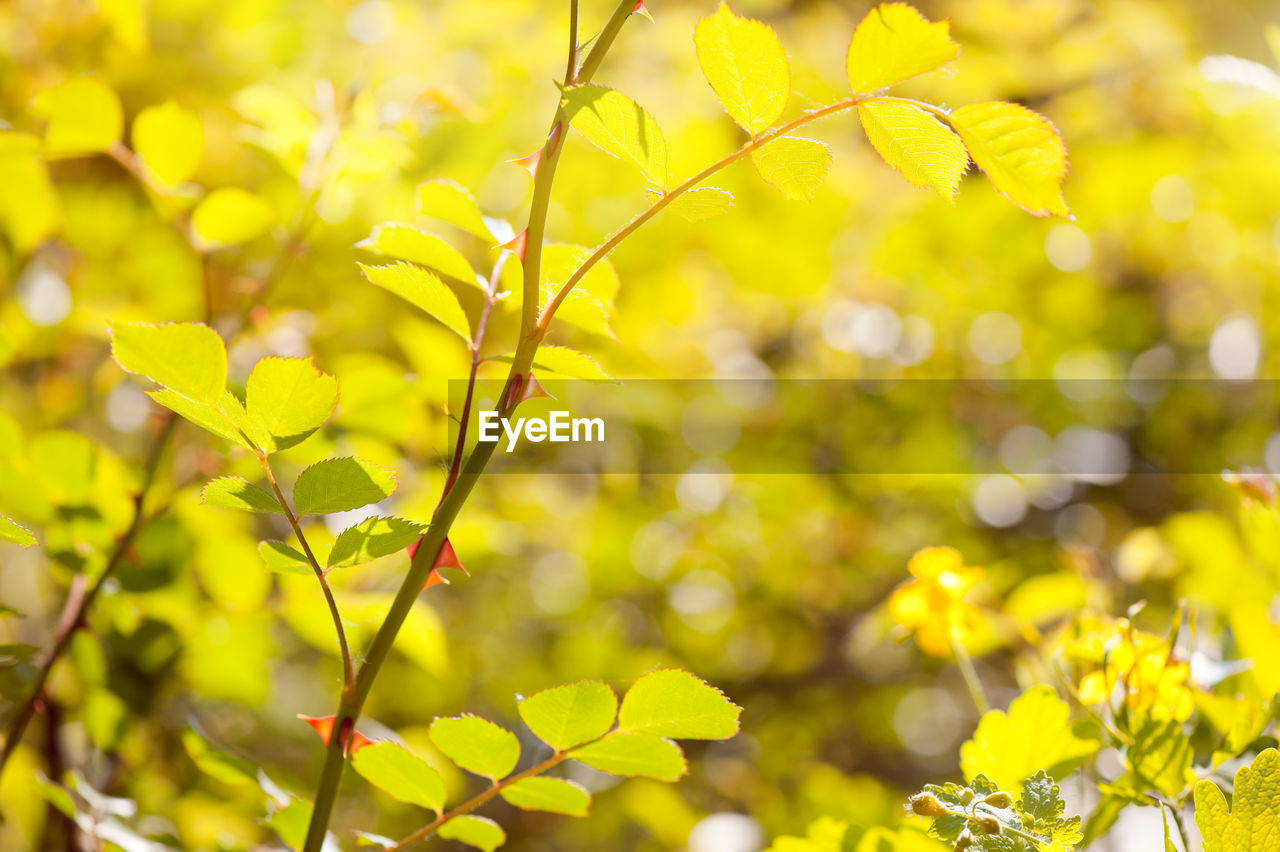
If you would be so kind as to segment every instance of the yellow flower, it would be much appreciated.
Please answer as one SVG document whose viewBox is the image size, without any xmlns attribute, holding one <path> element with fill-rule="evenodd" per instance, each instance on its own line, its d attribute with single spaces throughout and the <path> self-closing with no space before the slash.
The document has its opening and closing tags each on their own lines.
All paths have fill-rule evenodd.
<svg viewBox="0 0 1280 852">
<path fill-rule="evenodd" d="M 1130 710 L 1147 712 L 1155 719 L 1186 721 L 1195 708 L 1195 690 L 1189 682 L 1189 664 L 1175 658 L 1167 640 L 1155 635 L 1132 630 L 1127 620 L 1121 619 L 1109 632 L 1103 667 L 1086 675 L 1079 685 L 1080 698 L 1087 703 L 1101 703 L 1109 701 L 1118 688 L 1122 690 L 1124 703 Z"/>
<path fill-rule="evenodd" d="M 917 552 L 909 562 L 908 569 L 915 579 L 895 590 L 889 601 L 889 612 L 895 622 L 913 631 L 920 648 L 932 656 L 946 657 L 951 655 L 953 641 L 962 641 L 965 635 L 974 632 L 980 627 L 981 614 L 977 607 L 963 600 L 967 592 L 983 579 L 984 573 L 981 568 L 964 566 L 963 557 L 958 551 L 948 547 L 931 547 Z"/>
</svg>

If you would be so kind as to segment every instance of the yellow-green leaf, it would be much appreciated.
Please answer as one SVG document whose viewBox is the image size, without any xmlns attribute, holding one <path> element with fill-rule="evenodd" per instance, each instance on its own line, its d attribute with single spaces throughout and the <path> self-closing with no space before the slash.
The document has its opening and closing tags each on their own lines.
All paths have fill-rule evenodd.
<svg viewBox="0 0 1280 852">
<path fill-rule="evenodd" d="M 261 197 L 238 187 L 225 187 L 213 191 L 203 198 L 192 213 L 191 225 L 196 241 L 208 250 L 246 242 L 256 238 L 267 232 L 275 222 L 276 216 L 273 207 Z"/>
<path fill-rule="evenodd" d="M 732 194 L 720 188 L 707 186 L 694 188 L 675 197 L 668 205 L 667 209 L 690 222 L 696 222 L 716 217 L 730 211 L 734 200 Z M 660 193 L 650 191 L 650 203 L 656 202 L 662 197 Z"/>
<path fill-rule="evenodd" d="M 538 348 L 535 358 L 534 366 L 571 378 L 590 380 L 613 381 L 612 377 L 602 369 L 596 361 L 589 356 L 568 347 L 544 344 Z"/>
<path fill-rule="evenodd" d="M 576 783 L 564 779 L 548 777 L 531 777 L 523 779 L 504 789 L 501 793 L 502 798 L 512 805 L 525 810 L 537 810 L 583 817 L 587 816 L 591 800 L 590 792 Z"/>
<path fill-rule="evenodd" d="M 102 81 L 90 78 L 78 78 L 36 95 L 32 111 L 36 116 L 46 119 L 48 124 L 45 136 L 45 152 L 51 156 L 75 156 L 105 151 L 122 138 L 124 124 L 123 112 L 118 95 Z"/>
<path fill-rule="evenodd" d="M 262 448 L 269 450 L 283 449 L 296 445 L 316 431 L 331 415 L 338 401 L 338 386 L 335 378 L 318 370 L 310 358 L 264 358 L 255 365 L 246 385 L 246 410 L 249 419 L 270 445 Z"/>
<path fill-rule="evenodd" d="M 347 511 L 380 501 L 395 491 L 397 480 L 396 473 L 391 469 L 356 458 L 345 457 L 322 460 L 303 470 L 295 482 L 293 493 L 295 508 L 299 515 L 318 514 Z"/>
<path fill-rule="evenodd" d="M 229 475 L 210 480 L 201 490 L 201 501 L 203 504 L 254 512 L 283 514 L 284 510 L 276 498 L 239 476 Z"/>
<path fill-rule="evenodd" d="M 649 181 L 660 187 L 665 187 L 667 176 L 666 166 L 667 150 L 662 134 L 656 122 L 645 110 L 629 98 L 608 88 L 597 86 L 579 86 L 564 90 L 565 112 L 570 124 L 590 142 L 606 152 L 621 159 L 630 159 L 638 165 Z"/>
<path fill-rule="evenodd" d="M 226 347 L 217 332 L 205 325 L 196 323 L 176 323 L 157 325 L 142 323 L 117 323 L 110 326 L 113 357 L 124 370 L 150 379 L 158 384 L 193 400 L 216 405 L 225 392 L 227 365 Z"/>
<path fill-rule="evenodd" d="M 1097 731 L 1090 722 L 1070 723 L 1070 708 L 1050 686 L 1037 686 L 1013 701 L 1007 714 L 995 709 L 982 717 L 972 738 L 961 747 L 961 769 L 969 781 L 982 773 L 1001 790 L 1019 791 L 1024 781 L 1043 768 L 1052 778 L 1060 779 L 1100 749 Z"/>
<path fill-rule="evenodd" d="M 190 179 L 198 167 L 204 143 L 204 134 L 200 120 L 195 114 L 181 107 L 172 99 L 163 104 L 146 107 L 134 120 L 132 131 L 132 145 L 149 172 L 162 183 L 170 185 L 177 184 Z"/>
<path fill-rule="evenodd" d="M 832 162 L 830 150 L 824 143 L 801 137 L 783 136 L 752 152 L 751 159 L 761 177 L 790 200 L 807 200 L 812 198 L 826 177 Z"/>
<path fill-rule="evenodd" d="M 481 286 L 473 269 L 461 253 L 441 237 L 406 224 L 391 222 L 375 226 L 370 236 L 356 245 L 376 254 L 414 263 L 432 269 L 443 275 L 473 286 Z"/>
<path fill-rule="evenodd" d="M 352 769 L 376 787 L 396 799 L 438 812 L 443 810 L 446 801 L 444 784 L 437 771 L 423 760 L 396 743 L 381 742 L 359 749 L 352 757 Z"/>
<path fill-rule="evenodd" d="M 737 734 L 741 709 L 735 705 L 719 690 L 686 671 L 671 669 L 653 671 L 637 680 L 624 697 L 617 722 L 621 731 L 643 733 L 654 736 L 681 739 L 726 739 Z"/>
<path fill-rule="evenodd" d="M 257 447 L 247 435 L 249 428 L 243 406 L 231 392 L 225 391 L 216 403 L 198 402 L 166 388 L 147 393 L 152 399 L 198 426 L 251 450 Z"/>
<path fill-rule="evenodd" d="M 405 299 L 445 325 L 469 343 L 470 339 L 470 327 L 466 316 L 456 296 L 434 273 L 409 263 L 401 262 L 393 265 L 383 266 L 359 265 L 366 278 L 371 282 Z"/>
<path fill-rule="evenodd" d="M 419 184 L 417 191 L 417 205 L 420 212 L 449 223 L 483 240 L 493 240 L 494 236 L 485 222 L 483 215 L 473 196 L 464 187 L 450 180 L 438 179 Z"/>
<path fill-rule="evenodd" d="M 586 681 L 542 690 L 519 703 L 518 711 L 528 728 L 538 737 L 558 752 L 602 736 L 609 730 L 616 718 L 618 703 L 612 688 L 603 682 Z"/>
<path fill-rule="evenodd" d="M 428 734 L 434 745 L 447 757 L 464 770 L 496 780 L 505 777 L 514 769 L 520 754 L 519 742 L 512 733 L 489 721 L 475 715 L 465 715 L 458 717 L 436 719 L 429 728 Z"/>
<path fill-rule="evenodd" d="M 948 21 L 931 23 L 910 5 L 903 3 L 886 3 L 874 7 L 859 24 L 852 38 L 846 60 L 849 83 L 855 93 L 868 94 L 933 70 L 958 56 L 959 46 L 950 38 Z"/>
<path fill-rule="evenodd" d="M 29 530 L 7 517 L 0 515 L 0 540 L 18 544 L 24 548 L 37 544 L 37 540 L 33 533 Z"/>
<path fill-rule="evenodd" d="M 1272 747 L 1259 753 L 1249 766 L 1238 769 L 1234 781 L 1231 805 L 1215 783 L 1206 779 L 1197 782 L 1194 789 L 1195 816 L 1204 844 L 1204 852 L 1258 852 L 1275 849 L 1280 841 L 1280 753 Z"/>
<path fill-rule="evenodd" d="M 289 545 L 279 540 L 267 540 L 259 543 L 258 550 L 268 570 L 279 573 L 292 573 L 304 575 L 313 575 L 313 569 L 305 555 Z"/>
<path fill-rule="evenodd" d="M 402 550 L 420 538 L 424 530 L 423 525 L 395 517 L 371 517 L 345 530 L 337 536 L 327 559 L 327 567 L 331 568 L 361 564 Z"/>
<path fill-rule="evenodd" d="M 968 155 L 959 137 L 925 110 L 911 104 L 891 101 L 869 101 L 859 105 L 858 114 L 867 138 L 886 163 L 898 170 L 908 182 L 917 187 L 934 189 L 948 199 L 953 199 L 962 177 L 968 166 Z"/>
<path fill-rule="evenodd" d="M 40 151 L 40 141 L 27 133 L 0 132 L 0 185 L 4 188 L 0 195 L 0 229 L 7 233 L 15 249 L 22 254 L 28 252 L 55 233 L 61 223 L 61 212 L 58 197 Z"/>
<path fill-rule="evenodd" d="M 669 739 L 641 733 L 615 732 L 607 737 L 574 750 L 572 754 L 573 758 L 593 768 L 616 775 L 629 777 L 642 776 L 669 782 L 676 780 L 687 773 L 687 763 L 680 747 Z"/>
<path fill-rule="evenodd" d="M 737 16 L 722 2 L 716 13 L 700 20 L 695 29 L 694 37 L 698 61 L 705 76 L 722 105 L 736 123 L 753 135 L 771 126 L 782 113 L 789 98 L 791 73 L 786 53 L 773 30 L 759 21 Z"/>
<path fill-rule="evenodd" d="M 436 833 L 444 840 L 455 840 L 487 852 L 491 852 L 505 843 L 506 835 L 502 828 L 491 819 L 473 815 L 461 815 L 443 824 Z"/>
<path fill-rule="evenodd" d="M 995 188 L 1016 204 L 1036 216 L 1055 215 L 1070 217 L 1070 211 L 1062 195 L 1061 185 L 1068 171 L 1067 150 L 1055 126 L 1045 117 L 1020 105 L 1004 102 L 984 102 L 961 107 L 950 113 L 950 121 L 964 142 L 975 163 L 985 172 Z"/>
</svg>

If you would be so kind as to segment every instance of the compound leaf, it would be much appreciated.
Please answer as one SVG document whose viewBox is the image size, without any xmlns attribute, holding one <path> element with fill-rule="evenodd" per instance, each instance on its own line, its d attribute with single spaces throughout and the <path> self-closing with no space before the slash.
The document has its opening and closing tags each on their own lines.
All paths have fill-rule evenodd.
<svg viewBox="0 0 1280 852">
<path fill-rule="evenodd" d="M 423 760 L 396 743 L 388 742 L 378 742 L 360 749 L 352 757 L 352 767 L 360 775 L 376 787 L 397 800 L 420 806 L 441 813 L 446 801 L 445 787 L 439 773 Z"/>
<path fill-rule="evenodd" d="M 360 264 L 360 268 L 369 281 L 405 299 L 439 321 L 466 341 L 470 343 L 470 327 L 466 316 L 456 296 L 434 273 L 410 263 L 401 262 L 394 265 L 378 266 Z"/>
<path fill-rule="evenodd" d="M 674 781 L 687 773 L 687 764 L 680 746 L 668 739 L 643 733 L 617 732 L 576 749 L 571 755 L 574 759 L 594 768 L 611 774 L 630 777 L 643 776 L 663 781 Z"/>
<path fill-rule="evenodd" d="M 608 684 L 596 681 L 585 681 L 543 690 L 520 702 L 518 709 L 521 717 L 529 728 L 537 737 L 557 751 L 562 751 L 604 735 L 612 726 L 617 714 L 618 702 L 613 690 Z"/>
<path fill-rule="evenodd" d="M 1067 150 L 1056 128 L 1047 118 L 1019 105 L 1005 102 L 983 102 L 960 107 L 949 114 L 949 120 L 964 142 L 975 163 L 985 172 L 995 189 L 1034 216 L 1057 215 L 1067 217 L 1071 215 L 1062 193 L 1061 185 L 1068 171 Z"/>
<path fill-rule="evenodd" d="M 318 370 L 310 358 L 266 358 L 257 362 L 247 382 L 245 407 L 249 418 L 269 440 L 271 445 L 263 449 L 284 449 L 298 444 L 318 429 L 332 414 L 338 399 L 337 379 Z"/>
<path fill-rule="evenodd" d="M 473 286 L 480 286 L 475 272 L 463 255 L 443 238 L 407 224 L 393 222 L 376 225 L 369 237 L 356 245 L 374 253 L 427 267 L 445 276 Z"/>
<path fill-rule="evenodd" d="M 782 136 L 751 152 L 751 159 L 761 177 L 790 200 L 807 200 L 812 198 L 826 177 L 831 165 L 832 159 L 829 147 L 822 142 L 802 137 Z"/>
<path fill-rule="evenodd" d="M 736 123 L 753 135 L 771 126 L 782 113 L 789 98 L 791 73 L 786 53 L 773 30 L 759 21 L 737 16 L 722 2 L 715 14 L 702 18 L 696 26 L 694 37 L 698 60 L 704 75 L 722 105 Z"/>
<path fill-rule="evenodd" d="M 429 730 L 429 738 L 443 754 L 464 770 L 495 780 L 505 777 L 513 770 L 520 756 L 520 745 L 513 733 L 474 714 L 456 717 L 435 719 Z"/>
<path fill-rule="evenodd" d="M 742 709 L 732 703 L 722 692 L 688 672 L 671 669 L 653 671 L 639 679 L 625 695 L 619 713 L 619 729 L 623 731 L 645 733 L 655 736 L 682 739 L 726 739 L 735 735 L 739 727 L 738 718 Z"/>
<path fill-rule="evenodd" d="M 116 323 L 111 326 L 112 356 L 124 370 L 150 379 L 158 384 L 192 400 L 217 405 L 225 391 L 227 366 L 225 345 L 218 333 L 208 326 L 196 323 L 176 323 L 157 325 L 142 323 Z"/>
<path fill-rule="evenodd" d="M 931 23 L 912 7 L 904 3 L 886 3 L 875 7 L 862 19 L 852 38 L 846 60 L 849 83 L 855 93 L 868 94 L 933 70 L 954 59 L 959 54 L 959 46 L 950 38 L 948 21 Z"/>
<path fill-rule="evenodd" d="M 293 496 L 295 508 L 300 515 L 328 513 L 346 511 L 377 502 L 387 497 L 395 490 L 397 477 L 393 470 L 357 458 L 346 457 L 325 459 L 305 469 L 295 482 Z"/>
<path fill-rule="evenodd" d="M 660 187 L 665 187 L 667 176 L 666 168 L 667 150 L 662 134 L 656 122 L 643 108 L 622 94 L 602 86 L 578 86 L 564 90 L 565 113 L 572 127 L 579 131 L 589 142 L 615 157 L 635 161 L 650 182 Z"/>
<path fill-rule="evenodd" d="M 531 777 L 523 779 L 504 789 L 501 793 L 502 798 L 512 805 L 525 810 L 538 810 L 583 817 L 587 816 L 591 800 L 590 792 L 576 783 L 564 779 L 548 777 Z"/>
<path fill-rule="evenodd" d="M 283 514 L 284 510 L 275 497 L 238 476 L 223 476 L 210 481 L 202 488 L 201 499 L 204 504 L 254 512 Z"/>
<path fill-rule="evenodd" d="M 934 189 L 946 198 L 953 199 L 969 161 L 964 145 L 956 134 L 924 110 L 911 104 L 888 101 L 872 101 L 859 104 L 858 112 L 861 123 L 869 141 L 882 158 L 914 186 Z"/>
</svg>

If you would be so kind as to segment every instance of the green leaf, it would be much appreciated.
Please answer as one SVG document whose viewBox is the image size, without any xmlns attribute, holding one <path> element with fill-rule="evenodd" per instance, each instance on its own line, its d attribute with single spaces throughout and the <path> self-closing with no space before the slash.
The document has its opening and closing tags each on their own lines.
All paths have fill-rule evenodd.
<svg viewBox="0 0 1280 852">
<path fill-rule="evenodd" d="M 294 849 L 302 849 L 305 842 L 313 808 L 311 803 L 298 800 L 293 800 L 286 806 L 272 812 L 266 819 L 266 823 L 286 845 Z"/>
<path fill-rule="evenodd" d="M 665 187 L 667 178 L 667 149 L 661 132 L 656 122 L 644 109 L 627 97 L 608 88 L 597 86 L 578 86 L 564 90 L 565 113 L 572 126 L 594 145 L 613 156 L 634 161 L 649 181 L 660 187 Z"/>
<path fill-rule="evenodd" d="M 244 432 L 248 427 L 246 414 L 239 400 L 229 391 L 224 391 L 217 405 L 194 401 L 170 389 L 146 392 L 152 399 L 198 426 L 251 450 L 256 447 Z"/>
<path fill-rule="evenodd" d="M 449 223 L 483 240 L 492 241 L 496 239 L 485 222 L 482 212 L 473 197 L 465 188 L 450 180 L 438 179 L 421 183 L 417 189 L 417 208 L 422 213 Z"/>
<path fill-rule="evenodd" d="M 29 547 L 38 543 L 36 538 L 32 532 L 5 516 L 0 515 L 0 540 L 18 544 L 23 547 Z"/>
<path fill-rule="evenodd" d="M 352 766 L 356 772 L 376 787 L 399 801 L 417 805 L 439 813 L 443 811 L 446 800 L 445 788 L 440 775 L 423 760 L 399 745 L 391 742 L 381 742 L 359 749 L 352 757 Z"/>
<path fill-rule="evenodd" d="M 521 717 L 529 728 L 537 737 L 557 751 L 563 751 L 577 745 L 603 736 L 612 726 L 617 714 L 618 704 L 616 696 L 609 685 L 596 681 L 586 681 L 543 690 L 520 702 L 518 709 Z"/>
<path fill-rule="evenodd" d="M 1069 720 L 1070 708 L 1050 686 L 1036 686 L 1013 701 L 1007 714 L 997 710 L 984 714 L 972 738 L 960 748 L 961 768 L 966 778 L 971 779 L 982 773 L 992 780 L 999 789 L 1013 791 L 1021 789 L 1023 782 L 1042 768 L 1046 768 L 1052 777 L 1061 779 L 1098 751 L 1100 744 L 1096 728 L 1089 722 L 1073 724 Z"/>
<path fill-rule="evenodd" d="M 716 187 L 705 186 L 692 189 L 676 197 L 674 201 L 670 202 L 667 209 L 689 222 L 698 222 L 722 215 L 732 209 L 734 198 L 730 192 Z M 650 193 L 650 202 L 657 201 L 661 196 L 657 193 Z"/>
<path fill-rule="evenodd" d="M 196 323 L 176 323 L 157 325 L 142 323 L 115 323 L 110 326 L 113 357 L 124 370 L 150 379 L 160 385 L 195 401 L 218 405 L 226 389 L 227 361 L 225 346 L 217 332 L 205 325 Z"/>
<path fill-rule="evenodd" d="M 737 16 L 722 2 L 715 14 L 702 18 L 695 28 L 694 38 L 698 60 L 704 75 L 724 108 L 739 125 L 753 135 L 771 126 L 781 115 L 789 98 L 791 74 L 786 53 L 773 30 L 759 21 Z"/>
<path fill-rule="evenodd" d="M 591 268 L 576 284 L 555 315 L 557 319 L 574 325 L 587 331 L 612 337 L 608 322 L 614 311 L 614 303 L 620 284 L 615 270 L 607 260 L 602 260 Z M 546 303 L 559 288 L 583 263 L 593 252 L 587 247 L 568 244 L 550 244 L 544 247 L 542 262 L 542 303 Z"/>
<path fill-rule="evenodd" d="M 950 113 L 949 120 L 964 142 L 975 163 L 985 172 L 996 190 L 1027 211 L 1037 216 L 1054 215 L 1070 217 L 1070 211 L 1062 195 L 1061 185 L 1068 171 L 1067 151 L 1056 128 L 1047 118 L 1017 104 L 1001 102 L 984 102 L 961 107 Z"/>
<path fill-rule="evenodd" d="M 346 511 L 380 501 L 395 491 L 397 476 L 393 470 L 356 458 L 345 457 L 325 459 L 305 469 L 295 482 L 293 496 L 295 508 L 300 515 L 319 514 Z"/>
<path fill-rule="evenodd" d="M 1126 750 L 1126 760 L 1139 780 L 1142 789 L 1153 788 L 1168 798 L 1178 798 L 1194 779 L 1191 770 L 1193 756 L 1188 738 L 1183 732 L 1181 724 L 1175 720 L 1163 721 L 1151 719 L 1144 723 L 1134 736 L 1134 743 Z"/>
<path fill-rule="evenodd" d="M 801 137 L 782 136 L 753 151 L 751 159 L 761 177 L 790 200 L 809 200 L 814 196 L 828 174 L 832 160 L 829 147 L 818 141 Z"/>
<path fill-rule="evenodd" d="M 544 811 L 583 817 L 587 816 L 591 800 L 589 792 L 578 784 L 564 779 L 547 777 L 529 777 L 521 780 L 502 790 L 501 797 L 510 804 L 521 809 Z"/>
<path fill-rule="evenodd" d="M 204 504 L 255 512 L 284 514 L 284 509 L 272 495 L 250 483 L 242 477 L 229 475 L 217 478 L 207 483 L 201 491 L 201 500 Z"/>
<path fill-rule="evenodd" d="M 394 517 L 371 517 L 339 533 L 327 559 L 327 567 L 332 568 L 361 564 L 402 550 L 419 539 L 425 529 L 424 525 Z"/>
<path fill-rule="evenodd" d="M 441 237 L 402 223 L 384 223 L 374 227 L 370 236 L 356 245 L 374 253 L 427 267 L 443 275 L 473 286 L 481 286 L 473 269 L 461 253 Z"/>
<path fill-rule="evenodd" d="M 953 199 L 969 163 L 968 154 L 958 136 L 926 111 L 911 104 L 888 101 L 872 101 L 859 104 L 858 114 L 867 138 L 886 163 L 893 167 L 912 185 L 935 190 L 948 199 Z"/>
<path fill-rule="evenodd" d="M 359 265 L 368 280 L 408 301 L 439 321 L 470 344 L 470 327 L 466 316 L 456 296 L 434 273 L 408 263 L 401 262 L 394 265 L 383 266 Z"/>
<path fill-rule="evenodd" d="M 625 695 L 619 713 L 619 727 L 621 731 L 646 733 L 651 735 L 679 739 L 726 739 L 735 735 L 739 728 L 738 719 L 741 709 L 728 700 L 721 691 L 683 670 L 665 669 L 655 671 L 640 678 Z"/>
<path fill-rule="evenodd" d="M 26 254 L 52 235 L 61 224 L 61 210 L 58 195 L 52 183 L 41 149 L 40 140 L 29 134 L 0 130 L 0 183 L 5 189 L 0 195 L 0 231 L 7 233 L 14 248 L 21 254 Z"/>
<path fill-rule="evenodd" d="M 33 114 L 48 121 L 45 137 L 45 153 L 50 156 L 74 156 L 105 151 L 122 138 L 124 124 L 122 108 L 118 97 L 112 89 L 101 81 L 90 78 L 79 78 L 42 92 L 36 96 L 32 109 Z"/>
<path fill-rule="evenodd" d="M 180 106 L 172 99 L 163 104 L 147 107 L 135 118 L 132 129 L 132 144 L 150 174 L 163 184 L 174 185 L 189 180 L 194 174 L 199 164 L 204 142 L 203 128 L 198 117 Z"/>
<path fill-rule="evenodd" d="M 593 358 L 568 347 L 552 345 L 543 345 L 538 348 L 535 358 L 535 366 L 567 377 L 576 379 L 613 381 L 612 377 L 603 370 Z"/>
<path fill-rule="evenodd" d="M 316 431 L 332 414 L 338 399 L 338 385 L 334 378 L 318 370 L 310 358 L 266 358 L 257 362 L 247 382 L 245 407 L 249 420 L 270 439 L 266 450 L 283 449 L 296 445 Z"/>
<path fill-rule="evenodd" d="M 258 785 L 257 771 L 253 765 L 240 758 L 217 749 L 203 736 L 193 728 L 189 728 L 182 732 L 182 743 L 187 753 L 198 768 L 208 775 L 228 785 L 242 786 L 247 784 Z"/>
<path fill-rule="evenodd" d="M 447 840 L 452 839 L 488 852 L 492 852 L 506 842 L 506 835 L 502 828 L 493 820 L 483 817 L 471 815 L 462 815 L 443 824 L 437 832 L 438 836 Z"/>
<path fill-rule="evenodd" d="M 259 543 L 258 550 L 269 571 L 280 573 L 292 573 L 313 576 L 314 570 L 304 554 L 284 542 L 277 540 L 267 540 Z"/>
<path fill-rule="evenodd" d="M 687 773 L 687 763 L 679 746 L 671 740 L 643 733 L 617 732 L 572 751 L 572 758 L 599 770 L 621 776 L 643 776 L 671 782 Z"/>
<path fill-rule="evenodd" d="M 83 434 L 66 430 L 52 430 L 34 435 L 27 452 L 28 459 L 49 500 L 59 506 L 84 506 L 92 503 L 97 455 L 93 442 Z"/>
<path fill-rule="evenodd" d="M 275 224 L 276 216 L 274 209 L 264 198 L 237 187 L 224 187 L 213 191 L 203 198 L 193 211 L 191 218 L 191 227 L 197 243 L 207 250 L 214 249 L 250 241 L 264 234 Z"/>
<path fill-rule="evenodd" d="M 435 719 L 429 730 L 429 738 L 443 754 L 464 770 L 496 780 L 503 778 L 513 770 L 520 756 L 520 747 L 517 739 L 512 733 L 489 721 L 474 715 L 465 715 L 457 717 Z"/>
<path fill-rule="evenodd" d="M 1046 771 L 1041 770 L 1026 781 L 1021 795 L 1016 803 L 1016 811 L 1020 818 L 1022 828 L 1026 831 L 1062 845 L 1053 848 L 1073 849 L 1083 838 L 1079 816 L 1074 816 L 1069 819 L 1064 819 L 1065 804 L 1061 797 L 1059 788 Z M 1030 852 L 1039 852 L 1033 848 Z"/>
<path fill-rule="evenodd" d="M 956 58 L 960 47 L 950 38 L 948 21 L 931 23 L 912 7 L 904 3 L 887 3 L 874 7 L 860 22 L 851 41 L 846 61 L 849 83 L 855 93 L 868 94 L 935 69 Z"/>
</svg>

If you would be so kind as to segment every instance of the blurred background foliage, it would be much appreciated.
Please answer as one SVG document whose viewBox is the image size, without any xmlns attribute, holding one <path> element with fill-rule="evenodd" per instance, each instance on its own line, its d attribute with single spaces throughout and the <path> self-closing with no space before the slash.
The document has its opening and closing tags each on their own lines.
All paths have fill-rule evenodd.
<svg viewBox="0 0 1280 852">
<path fill-rule="evenodd" d="M 326 454 L 349 451 L 399 469 L 395 513 L 426 521 L 444 479 L 447 380 L 466 377 L 466 354 L 455 337 L 361 279 L 357 243 L 381 220 L 415 220 L 415 186 L 444 177 L 470 188 L 487 212 L 522 228 L 531 184 L 514 159 L 542 144 L 565 60 L 563 2 L 392 0 L 10 0 L 0 9 L 0 511 L 36 529 L 42 548 L 0 547 L 0 684 L 6 703 L 23 694 L 26 647 L 47 642 L 74 574 L 97 572 L 124 526 L 160 413 L 108 356 L 106 320 L 210 320 L 230 342 L 234 383 L 263 355 L 313 355 L 343 389 L 335 424 L 280 457 L 292 473 Z M 368 704 L 369 735 L 394 731 L 429 758 L 429 719 L 468 710 L 516 725 L 513 696 L 584 677 L 625 684 L 659 663 L 697 671 L 745 707 L 743 735 L 691 752 L 692 776 L 676 787 L 631 780 L 599 798 L 588 821 L 506 812 L 511 849 L 753 851 L 826 815 L 863 827 L 900 823 L 902 792 L 958 773 L 958 751 L 978 720 L 955 666 L 896 636 L 885 603 L 918 548 L 946 543 L 987 571 L 973 597 L 990 616 L 972 642 L 979 674 L 999 707 L 1035 681 L 1054 682 L 1038 643 L 1085 607 L 1111 617 L 1146 599 L 1138 624 L 1164 634 L 1178 599 L 1189 599 L 1199 618 L 1193 660 L 1254 659 L 1215 688 L 1259 700 L 1280 690 L 1276 596 L 1280 589 L 1280 527 L 1264 481 L 1250 498 L 1212 475 L 1069 478 L 1052 469 L 1055 434 L 1021 430 L 1017 409 L 987 424 L 1007 475 L 736 475 L 708 457 L 683 476 L 505 476 L 484 481 L 451 536 L 473 577 L 423 596 Z M 722 183 L 737 197 L 731 214 L 694 226 L 666 215 L 612 257 L 622 283 L 612 339 L 562 327 L 552 333 L 625 378 L 1035 378 L 1052 394 L 1066 378 L 1117 379 L 1073 404 L 1077 422 L 1172 433 L 1184 461 L 1227 453 L 1234 467 L 1280 465 L 1280 444 L 1254 425 L 1173 410 L 1151 423 L 1123 380 L 1169 376 L 1250 380 L 1273 373 L 1280 125 L 1267 4 L 1140 0 L 920 2 L 929 18 L 949 17 L 963 52 L 952 71 L 911 82 L 904 90 L 943 104 L 1015 99 L 1051 117 L 1068 141 L 1074 167 L 1065 189 L 1077 221 L 1031 219 L 971 175 L 953 205 L 905 185 L 864 143 L 850 115 L 816 126 L 836 154 L 831 176 L 812 203 L 787 202 L 739 165 Z M 340 674 L 326 609 L 310 578 L 266 573 L 256 551 L 262 520 L 198 505 L 198 486 L 217 473 L 253 474 L 255 459 L 182 425 L 152 500 L 168 509 L 147 526 L 49 684 L 51 700 L 0 785 L 0 848 L 30 850 L 67 836 L 31 779 L 74 771 L 88 790 L 136 803 L 135 830 L 181 849 L 255 849 L 270 843 L 260 791 L 202 774 L 182 743 L 189 726 L 306 796 L 323 752 L 297 714 L 330 713 Z M 665 128 L 675 175 L 687 175 L 741 143 L 698 71 L 689 33 L 712 0 L 649 3 L 656 21 L 631 20 L 598 79 L 636 98 Z M 51 91 L 87 78 L 118 92 L 126 129 L 143 109 L 172 102 L 199 119 L 194 172 L 168 187 L 124 150 L 92 156 L 61 155 L 45 136 Z M 795 69 L 791 114 L 844 94 L 844 50 L 865 3 L 739 1 L 734 8 L 779 30 Z M 642 180 L 575 137 L 563 158 L 547 230 L 554 241 L 595 245 L 646 203 Z M 331 575 L 356 648 L 372 634 L 407 564 L 402 554 Z M 199 198 L 225 187 L 252 192 L 261 235 L 192 251 L 185 222 Z M 403 835 L 422 817 L 348 777 L 334 827 Z M 1163 837 L 1152 809 L 1125 816 L 1098 848 L 1160 850 Z M 949 434 L 950 421 L 905 422 L 904 459 Z M 517 312 L 506 305 L 489 333 L 491 354 L 511 351 Z M 496 252 L 460 231 L 447 233 L 483 271 Z M 608 10 L 584 3 L 587 33 Z M 101 799 L 99 815 L 131 808 Z"/>
</svg>

